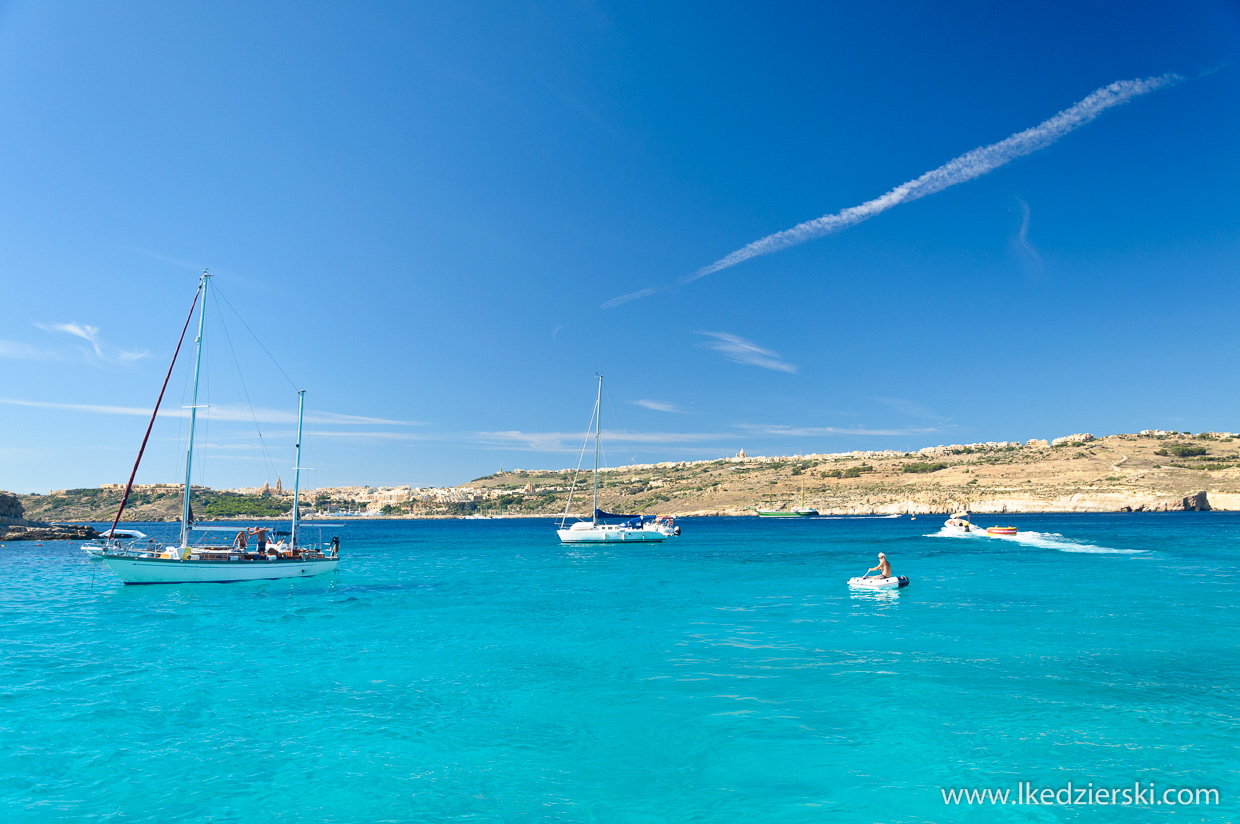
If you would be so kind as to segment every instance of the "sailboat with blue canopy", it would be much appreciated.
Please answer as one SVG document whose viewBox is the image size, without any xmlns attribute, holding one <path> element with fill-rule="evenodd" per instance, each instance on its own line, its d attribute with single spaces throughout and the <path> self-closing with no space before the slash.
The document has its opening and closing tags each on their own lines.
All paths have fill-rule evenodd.
<svg viewBox="0 0 1240 824">
<path fill-rule="evenodd" d="M 576 474 L 557 534 L 562 543 L 607 543 L 660 542 L 679 533 L 680 529 L 667 519 L 653 516 L 608 513 L 598 507 L 598 484 L 601 449 L 601 404 L 603 375 L 598 374 L 598 392 L 591 420 L 594 430 L 595 451 L 593 479 L 593 499 L 592 516 L 590 520 L 580 520 L 566 527 L 576 483 Z"/>
</svg>

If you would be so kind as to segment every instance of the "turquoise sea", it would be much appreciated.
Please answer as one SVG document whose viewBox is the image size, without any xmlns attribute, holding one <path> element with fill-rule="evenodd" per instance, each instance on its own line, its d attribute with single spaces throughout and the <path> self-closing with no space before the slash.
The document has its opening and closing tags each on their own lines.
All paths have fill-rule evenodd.
<svg viewBox="0 0 1240 824">
<path fill-rule="evenodd" d="M 338 574 L 296 581 L 125 587 L 71 543 L 9 543 L 0 550 L 0 810 L 1 821 L 656 822 L 1232 821 L 1240 820 L 1240 516 L 1214 513 L 1002 516 L 1027 534 L 1019 540 L 939 537 L 941 519 L 685 519 L 683 536 L 660 545 L 596 548 L 558 545 L 549 520 L 350 523 L 339 529 L 343 560 Z M 1086 787 L 1215 788 L 1221 803 L 1205 806 L 1014 806 L 1018 781 L 1040 788 Z M 873 565 L 880 550 L 913 584 L 897 593 L 850 593 L 845 580 Z M 945 806 L 943 788 L 1011 789 L 1008 806 Z M 172 536 L 174 525 L 150 525 L 147 532 Z"/>
</svg>

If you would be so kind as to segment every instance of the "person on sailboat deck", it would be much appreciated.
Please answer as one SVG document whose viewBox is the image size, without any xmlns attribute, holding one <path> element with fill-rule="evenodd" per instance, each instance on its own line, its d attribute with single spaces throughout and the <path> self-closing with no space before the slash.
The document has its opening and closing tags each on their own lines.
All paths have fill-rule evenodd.
<svg viewBox="0 0 1240 824">
<path fill-rule="evenodd" d="M 237 533 L 232 546 L 243 551 L 247 549 L 248 545 L 247 531 L 243 530 Z"/>
<path fill-rule="evenodd" d="M 875 571 L 880 571 L 882 579 L 891 577 L 892 571 L 891 567 L 884 553 L 879 552 L 878 557 L 880 562 L 878 566 L 868 569 L 867 573 Z"/>
<path fill-rule="evenodd" d="M 267 533 L 264 527 L 257 526 L 249 529 L 249 533 L 254 535 L 257 546 L 257 552 L 261 555 L 266 554 Z"/>
</svg>

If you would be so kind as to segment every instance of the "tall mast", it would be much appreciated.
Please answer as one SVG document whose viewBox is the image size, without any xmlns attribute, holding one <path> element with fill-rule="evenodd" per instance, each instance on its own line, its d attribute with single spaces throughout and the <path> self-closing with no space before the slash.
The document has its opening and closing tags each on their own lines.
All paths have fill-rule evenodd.
<svg viewBox="0 0 1240 824">
<path fill-rule="evenodd" d="M 598 500 L 598 480 L 600 453 L 601 405 L 601 394 L 603 375 L 596 373 L 599 382 L 595 413 L 596 433 L 595 442 L 596 442 L 594 470 L 593 508 L 592 521 L 597 526 Z"/>
<path fill-rule="evenodd" d="M 201 367 L 203 338 L 205 327 L 205 314 L 207 303 L 207 293 L 210 276 L 209 271 L 204 270 L 200 285 L 202 301 L 200 308 L 199 325 L 196 343 L 194 382 L 190 411 L 189 437 L 187 451 L 183 506 L 181 520 L 181 529 L 180 548 L 188 547 L 189 540 L 191 503 L 191 475 L 198 392 Z"/>
<path fill-rule="evenodd" d="M 299 485 L 301 445 L 304 413 L 304 400 L 305 390 L 299 390 L 299 404 L 298 427 L 295 456 L 296 454 L 295 464 L 294 499 L 292 517 L 292 524 L 290 540 L 293 547 L 297 547 L 297 538 L 299 518 Z"/>
</svg>

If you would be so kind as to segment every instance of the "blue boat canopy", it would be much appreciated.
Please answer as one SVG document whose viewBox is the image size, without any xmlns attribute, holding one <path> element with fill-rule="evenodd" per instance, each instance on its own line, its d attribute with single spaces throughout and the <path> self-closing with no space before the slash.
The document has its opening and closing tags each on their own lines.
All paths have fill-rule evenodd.
<svg viewBox="0 0 1240 824">
<path fill-rule="evenodd" d="M 633 514 L 620 514 L 608 513 L 600 509 L 596 509 L 594 513 L 594 517 L 597 522 L 604 523 L 621 523 L 626 526 L 635 524 L 639 526 L 643 520 L 650 520 L 653 516 L 644 516 Z"/>
</svg>

